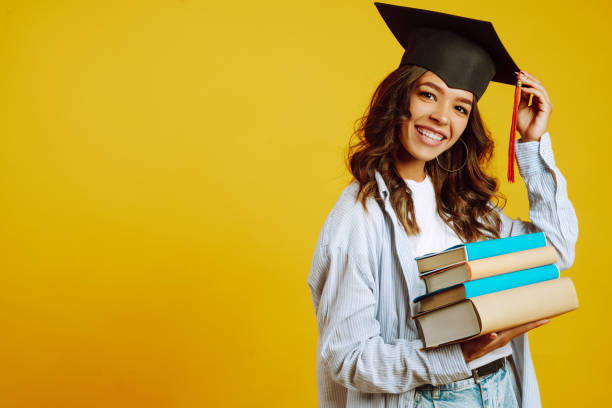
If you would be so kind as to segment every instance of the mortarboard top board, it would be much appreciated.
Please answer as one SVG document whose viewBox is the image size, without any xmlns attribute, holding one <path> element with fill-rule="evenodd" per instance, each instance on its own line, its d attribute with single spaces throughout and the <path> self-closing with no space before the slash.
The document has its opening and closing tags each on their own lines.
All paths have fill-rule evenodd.
<svg viewBox="0 0 612 408">
<path fill-rule="evenodd" d="M 449 87 L 467 90 L 473 93 L 476 100 L 480 99 L 490 81 L 516 85 L 514 106 L 509 151 L 508 180 L 514 182 L 514 143 L 520 84 L 517 80 L 516 72 L 520 70 L 503 45 L 493 26 L 490 22 L 431 11 L 376 2 L 375 5 L 388 27 L 405 50 L 400 65 L 418 65 L 435 73 L 444 80 Z"/>
</svg>

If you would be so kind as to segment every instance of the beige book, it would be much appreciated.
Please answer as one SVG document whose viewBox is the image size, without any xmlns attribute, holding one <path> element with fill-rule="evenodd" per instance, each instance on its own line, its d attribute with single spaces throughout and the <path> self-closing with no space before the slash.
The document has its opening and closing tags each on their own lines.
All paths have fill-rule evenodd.
<svg viewBox="0 0 612 408">
<path fill-rule="evenodd" d="M 421 276 L 425 282 L 428 293 L 464 282 L 516 271 L 532 268 L 557 262 L 557 253 L 553 246 L 547 246 L 471 261 L 465 262 L 457 265 L 442 269 L 436 270 Z"/>
<path fill-rule="evenodd" d="M 525 250 L 533 248 L 542 247 L 548 245 L 544 232 L 535 232 L 537 233 L 526 234 L 466 243 L 454 246 L 442 251 L 423 255 L 415 258 L 420 275 L 428 272 L 460 264 L 466 262 Z"/>
<path fill-rule="evenodd" d="M 578 308 L 577 295 L 571 279 L 567 277 L 557 279 L 551 280 L 479 296 L 435 310 L 414 316 L 423 339 L 425 349 L 437 347 L 443 345 L 467 340 L 485 334 L 521 325 L 526 323 L 556 316 Z"/>
</svg>

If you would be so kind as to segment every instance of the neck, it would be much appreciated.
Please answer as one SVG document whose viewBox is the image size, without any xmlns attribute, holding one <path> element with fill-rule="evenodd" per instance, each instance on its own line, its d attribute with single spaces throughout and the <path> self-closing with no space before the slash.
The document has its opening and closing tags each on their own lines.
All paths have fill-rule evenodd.
<svg viewBox="0 0 612 408">
<path fill-rule="evenodd" d="M 395 164 L 396 169 L 398 173 L 403 179 L 407 179 L 414 180 L 420 182 L 424 180 L 426 175 L 425 172 L 425 161 L 415 159 L 413 156 L 403 158 L 401 157 L 396 157 Z"/>
</svg>

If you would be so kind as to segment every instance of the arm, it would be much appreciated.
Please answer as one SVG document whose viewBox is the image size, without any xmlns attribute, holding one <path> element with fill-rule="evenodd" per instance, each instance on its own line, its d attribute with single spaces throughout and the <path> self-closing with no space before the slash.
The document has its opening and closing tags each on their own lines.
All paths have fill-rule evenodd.
<svg viewBox="0 0 612 408">
<path fill-rule="evenodd" d="M 373 259 L 343 249 L 320 246 L 315 253 L 309 282 L 313 294 L 319 330 L 319 360 L 334 381 L 349 389 L 370 393 L 402 393 L 423 384 L 443 384 L 464 378 L 472 374 L 465 363 L 459 344 L 423 352 L 419 351 L 423 345 L 421 340 L 397 339 L 387 343 L 381 336 L 381 329 L 376 317 L 377 291 L 372 270 Z"/>
<path fill-rule="evenodd" d="M 578 233 L 578 228 L 576 215 L 567 195 L 566 181 L 555 164 L 549 135 L 546 131 L 549 117 L 552 110 L 552 104 L 546 90 L 539 80 L 527 73 L 521 72 L 520 78 L 526 86 L 522 88 L 522 94 L 519 106 L 519 122 L 517 128 L 522 136 L 516 151 L 520 172 L 528 191 L 530 208 L 529 215 L 531 222 L 523 222 L 519 220 L 512 220 L 502 214 L 502 220 L 506 228 L 501 234 L 514 235 L 540 230 L 545 233 L 550 242 L 556 249 L 559 255 L 558 265 L 561 270 L 571 267 L 575 256 L 574 249 Z M 521 406 L 537 407 L 541 406 L 536 376 L 531 358 L 527 333 L 512 340 L 512 345 L 517 375 L 522 397 Z M 533 97 L 531 106 L 527 106 L 531 95 Z"/>
<path fill-rule="evenodd" d="M 543 231 L 549 241 L 557 250 L 559 257 L 558 265 L 560 269 L 567 269 L 572 265 L 575 255 L 574 249 L 578 233 L 578 226 L 575 211 L 568 197 L 566 181 L 555 164 L 551 144 L 550 135 L 546 132 L 539 141 L 531 141 L 517 144 L 516 154 L 520 173 L 526 185 L 529 198 L 529 214 L 530 222 L 525 222 L 518 219 L 511 219 L 501 212 L 503 226 L 502 231 L 502 236 L 519 235 L 539 231 Z"/>
<path fill-rule="evenodd" d="M 577 218 L 571 203 L 568 198 L 566 181 L 555 164 L 549 135 L 546 130 L 553 106 L 544 85 L 531 74 L 521 71 L 519 78 L 523 83 L 518 111 L 517 129 L 522 137 L 516 148 L 516 155 L 521 175 L 526 184 L 529 198 L 529 215 L 531 222 L 523 222 L 519 220 L 512 220 L 501 213 L 503 225 L 502 236 L 516 235 L 539 231 L 543 231 L 552 245 L 556 248 L 559 256 L 558 267 L 563 270 L 572 266 L 575 255 L 574 249 L 578 233 Z"/>
</svg>

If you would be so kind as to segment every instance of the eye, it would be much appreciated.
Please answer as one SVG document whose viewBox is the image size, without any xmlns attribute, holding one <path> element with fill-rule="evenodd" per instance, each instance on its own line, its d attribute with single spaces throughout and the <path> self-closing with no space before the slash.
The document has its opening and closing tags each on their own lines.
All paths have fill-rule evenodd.
<svg viewBox="0 0 612 408">
<path fill-rule="evenodd" d="M 462 106 L 456 106 L 457 111 L 458 110 L 462 113 L 467 115 L 468 113 L 467 109 Z"/>
<path fill-rule="evenodd" d="M 435 96 L 431 93 L 426 91 L 423 91 L 419 93 L 419 95 L 425 97 L 426 99 L 435 100 Z"/>
</svg>

